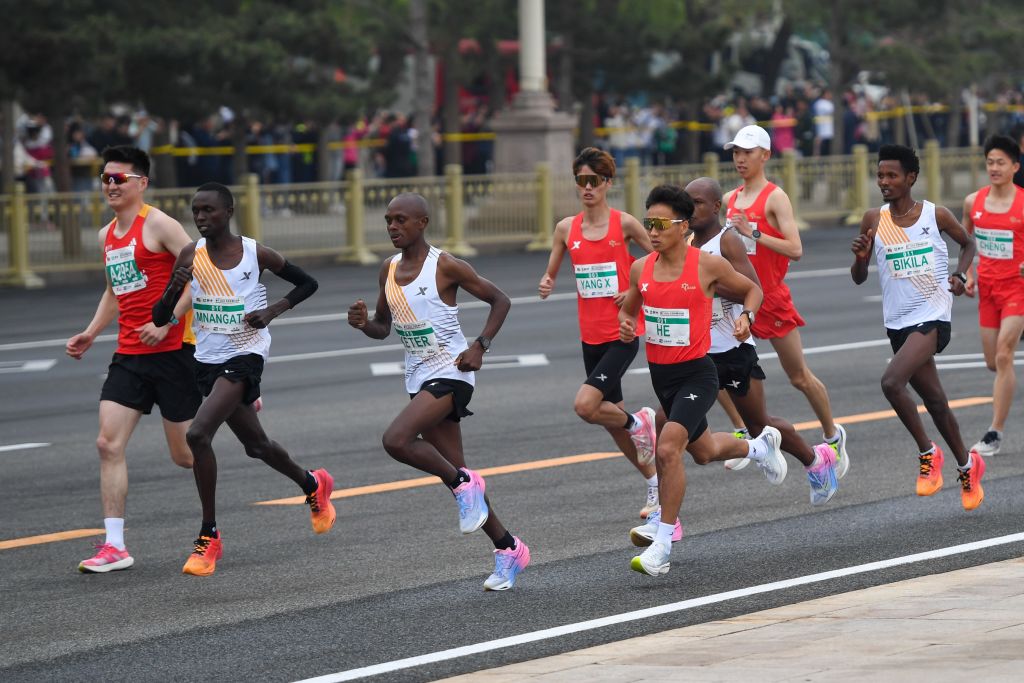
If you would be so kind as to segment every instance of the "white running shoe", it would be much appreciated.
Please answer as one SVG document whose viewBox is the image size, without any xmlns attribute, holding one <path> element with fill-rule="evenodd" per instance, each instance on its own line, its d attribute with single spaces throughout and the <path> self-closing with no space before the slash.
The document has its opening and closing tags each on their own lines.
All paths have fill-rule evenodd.
<svg viewBox="0 0 1024 683">
<path fill-rule="evenodd" d="M 638 462 L 642 465 L 650 464 L 654 459 L 656 444 L 656 413 L 651 407 L 645 407 L 635 413 L 634 417 L 639 423 L 639 429 L 628 433 L 636 449 Z"/>
<path fill-rule="evenodd" d="M 755 461 L 770 484 L 779 485 L 784 481 L 788 468 L 787 462 L 780 449 L 781 441 L 781 434 L 778 429 L 767 425 L 761 434 L 753 441 L 760 441 L 766 445 L 768 451 L 765 456 Z"/>
<path fill-rule="evenodd" d="M 747 458 L 733 458 L 723 462 L 725 469 L 732 471 L 736 471 L 744 469 L 751 461 Z M 745 440 L 749 438 L 749 431 L 744 427 L 733 432 L 733 436 L 738 439 Z"/>
<path fill-rule="evenodd" d="M 460 529 L 463 534 L 469 534 L 479 529 L 487 520 L 489 516 L 489 509 L 485 497 L 485 491 L 486 485 L 484 480 L 477 472 L 462 467 L 462 471 L 468 475 L 469 481 L 462 483 L 452 491 L 458 505 L 460 525 Z"/>
<path fill-rule="evenodd" d="M 842 425 L 836 423 L 835 426 L 837 434 L 839 438 L 835 443 L 828 443 L 836 455 L 836 472 L 838 479 L 844 477 L 848 470 L 850 465 L 846 447 L 847 436 L 846 431 Z"/>
<path fill-rule="evenodd" d="M 994 430 L 989 430 L 983 436 L 980 441 L 973 445 L 971 449 L 984 457 L 994 456 L 1000 452 L 1002 439 L 1000 433 Z"/>
<path fill-rule="evenodd" d="M 650 514 L 659 508 L 660 504 L 659 494 L 659 490 L 658 486 L 651 486 L 649 485 L 647 489 L 647 494 L 645 503 L 640 512 L 640 519 L 648 519 Z"/>
<path fill-rule="evenodd" d="M 653 543 L 641 554 L 632 558 L 631 563 L 631 568 L 635 571 L 646 574 L 650 576 L 659 576 L 668 572 L 670 568 L 670 555 L 671 549 L 670 545 L 662 543 Z"/>
<path fill-rule="evenodd" d="M 645 524 L 635 527 L 630 530 L 630 539 L 633 544 L 638 547 L 643 547 L 651 545 L 655 539 L 661 520 L 660 505 L 648 518 Z M 672 543 L 678 542 L 682 539 L 683 533 L 681 524 L 677 518 L 671 539 Z"/>
</svg>

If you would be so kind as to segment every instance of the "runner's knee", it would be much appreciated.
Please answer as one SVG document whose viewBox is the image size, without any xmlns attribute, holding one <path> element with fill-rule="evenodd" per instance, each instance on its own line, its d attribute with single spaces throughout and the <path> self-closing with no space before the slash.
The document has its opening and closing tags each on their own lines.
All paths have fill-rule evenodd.
<svg viewBox="0 0 1024 683">
<path fill-rule="evenodd" d="M 101 434 L 97 437 L 96 444 L 99 456 L 102 460 L 109 461 L 124 460 L 124 447 Z"/>
<path fill-rule="evenodd" d="M 574 405 L 574 409 L 577 415 L 583 420 L 587 422 L 593 422 L 596 418 L 597 414 L 600 409 L 601 402 L 600 397 L 596 402 L 588 397 L 579 395 L 575 398 Z"/>
<path fill-rule="evenodd" d="M 273 444 L 268 438 L 264 438 L 253 443 L 248 443 L 244 445 L 246 455 L 251 458 L 265 461 L 273 454 Z"/>
<path fill-rule="evenodd" d="M 881 380 L 881 388 L 884 395 L 890 400 L 897 396 L 904 389 L 904 385 L 897 378 L 884 374 Z"/>
<path fill-rule="evenodd" d="M 386 452 L 393 457 L 401 454 L 414 437 L 410 437 L 401 430 L 389 427 L 382 436 L 382 445 Z"/>
<path fill-rule="evenodd" d="M 1012 369 L 1014 361 L 1014 354 L 1015 348 L 1001 348 L 996 351 L 994 362 L 989 364 L 987 363 L 989 370 L 995 371 Z"/>
<path fill-rule="evenodd" d="M 811 389 L 814 385 L 815 379 L 809 369 L 805 368 L 803 370 L 793 374 L 789 378 L 792 386 L 803 393 Z"/>
<path fill-rule="evenodd" d="M 212 442 L 212 435 L 207 432 L 193 423 L 186 433 L 186 441 L 194 457 L 197 451 L 206 452 L 211 448 Z"/>
</svg>

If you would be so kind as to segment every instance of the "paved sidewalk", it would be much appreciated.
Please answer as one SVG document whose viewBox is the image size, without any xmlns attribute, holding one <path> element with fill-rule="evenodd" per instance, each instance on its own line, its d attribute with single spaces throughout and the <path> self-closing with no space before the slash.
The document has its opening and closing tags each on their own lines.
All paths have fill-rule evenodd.
<svg viewBox="0 0 1024 683">
<path fill-rule="evenodd" d="M 731 681 L 918 681 L 1024 681 L 1024 557 L 1012 560 L 894 583 L 637 638 L 447 679 L 461 683 L 508 683 L 526 681 L 598 683 L 602 682 Z"/>
</svg>

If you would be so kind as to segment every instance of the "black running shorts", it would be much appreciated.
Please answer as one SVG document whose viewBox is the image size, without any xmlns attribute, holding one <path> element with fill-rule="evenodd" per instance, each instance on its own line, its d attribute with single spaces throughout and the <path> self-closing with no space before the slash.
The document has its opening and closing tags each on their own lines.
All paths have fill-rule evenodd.
<svg viewBox="0 0 1024 683">
<path fill-rule="evenodd" d="M 196 385 L 194 366 L 194 346 L 184 343 L 182 349 L 148 354 L 128 354 L 114 353 L 100 395 L 100 401 L 111 401 L 149 415 L 154 404 L 158 404 L 162 417 L 170 422 L 184 422 L 193 419 L 203 399 Z"/>
<path fill-rule="evenodd" d="M 225 363 L 212 364 L 196 361 L 196 378 L 200 390 L 204 396 L 209 396 L 218 378 L 223 377 L 234 383 L 244 382 L 246 386 L 242 399 L 242 403 L 248 405 L 256 401 L 261 395 L 260 387 L 262 374 L 265 362 L 263 356 L 256 354 L 244 354 L 230 358 Z"/>
<path fill-rule="evenodd" d="M 936 354 L 941 353 L 948 345 L 951 339 L 951 324 L 947 321 L 930 321 L 897 330 L 886 329 L 893 351 L 897 353 L 912 333 L 928 334 L 933 329 L 937 330 L 937 343 Z"/>
<path fill-rule="evenodd" d="M 592 386 L 600 391 L 607 402 L 618 403 L 623 401 L 621 380 L 637 354 L 639 347 L 639 338 L 629 343 L 614 341 L 598 344 L 582 343 L 584 365 L 588 376 L 584 384 Z"/>
<path fill-rule="evenodd" d="M 668 420 L 682 425 L 687 430 L 689 442 L 697 440 L 706 430 L 708 425 L 705 417 L 716 401 L 719 382 L 714 362 L 707 356 L 677 364 L 663 364 L 649 363 L 652 385 Z"/>
<path fill-rule="evenodd" d="M 425 381 L 419 392 L 426 391 L 438 399 L 451 394 L 453 398 L 453 409 L 446 417 L 449 421 L 460 422 L 462 418 L 473 415 L 468 406 L 472 398 L 474 387 L 465 381 L 447 378 L 438 378 Z M 410 399 L 414 398 L 417 394 L 410 394 Z"/>
<path fill-rule="evenodd" d="M 727 390 L 731 395 L 746 396 L 749 390 L 751 379 L 763 380 L 767 377 L 758 363 L 758 356 L 754 345 L 744 343 L 725 352 L 708 354 L 715 364 L 719 380 L 719 388 Z"/>
</svg>

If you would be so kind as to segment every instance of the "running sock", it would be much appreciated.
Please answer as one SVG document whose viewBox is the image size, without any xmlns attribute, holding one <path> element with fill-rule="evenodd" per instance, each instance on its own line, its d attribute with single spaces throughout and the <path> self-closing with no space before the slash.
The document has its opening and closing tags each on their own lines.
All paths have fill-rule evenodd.
<svg viewBox="0 0 1024 683">
<path fill-rule="evenodd" d="M 106 534 L 106 543 L 111 545 L 120 550 L 125 550 L 126 548 L 124 541 L 124 518 L 104 518 L 104 523 Z"/>
<path fill-rule="evenodd" d="M 211 538 L 217 538 L 217 533 L 216 521 L 206 521 L 204 520 L 201 527 L 200 536 L 205 536 Z"/>
<path fill-rule="evenodd" d="M 656 473 L 649 478 L 646 479 L 648 486 L 653 487 L 658 487 L 658 477 Z"/>
<path fill-rule="evenodd" d="M 967 472 L 971 468 L 972 464 L 972 457 L 971 453 L 968 453 L 968 459 L 966 464 L 962 466 L 957 464 L 958 471 L 963 472 Z"/>
<path fill-rule="evenodd" d="M 316 491 L 318 487 L 317 481 L 310 471 L 306 471 L 306 480 L 301 487 L 303 491 L 306 495 L 310 495 Z"/>
<path fill-rule="evenodd" d="M 932 444 L 932 447 L 926 451 L 919 452 L 921 453 L 919 454 L 923 456 L 927 455 L 931 455 L 934 454 L 936 450 L 936 446 Z"/>
<path fill-rule="evenodd" d="M 662 543 L 671 546 L 671 541 L 675 526 L 675 523 L 666 523 L 662 520 L 659 524 L 654 543 Z"/>
<path fill-rule="evenodd" d="M 636 424 L 639 422 L 632 413 L 626 412 L 626 421 L 624 425 L 624 428 L 630 431 L 633 431 Z"/>
<path fill-rule="evenodd" d="M 506 530 L 504 536 L 492 542 L 497 550 L 515 550 L 515 540 L 511 533 Z"/>
<path fill-rule="evenodd" d="M 746 457 L 752 460 L 757 461 L 763 460 L 767 453 L 767 449 L 765 444 L 760 438 L 747 440 L 748 449 L 748 453 Z"/>
<path fill-rule="evenodd" d="M 826 437 L 824 441 L 828 444 L 833 445 L 838 443 L 840 439 L 840 435 L 837 429 L 832 437 Z"/>
<path fill-rule="evenodd" d="M 812 463 L 804 467 L 809 470 L 819 466 L 822 464 L 822 457 L 815 451 Z"/>
<path fill-rule="evenodd" d="M 449 488 L 454 491 L 457 487 L 464 483 L 468 483 L 470 480 L 469 475 L 465 473 L 465 471 L 458 468 L 456 477 L 452 480 L 446 483 Z"/>
</svg>

